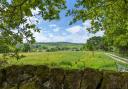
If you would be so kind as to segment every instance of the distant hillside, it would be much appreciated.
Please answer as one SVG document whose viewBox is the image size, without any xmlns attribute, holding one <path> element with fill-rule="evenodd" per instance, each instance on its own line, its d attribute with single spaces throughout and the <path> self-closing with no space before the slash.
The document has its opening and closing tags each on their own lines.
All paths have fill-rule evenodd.
<svg viewBox="0 0 128 89">
<path fill-rule="evenodd" d="M 46 42 L 42 43 L 37 43 L 35 44 L 41 45 L 54 46 L 82 46 L 84 44 L 80 43 L 76 43 L 64 42 Z"/>
<path fill-rule="evenodd" d="M 80 50 L 83 46 L 84 45 L 80 43 L 76 43 L 62 42 L 53 42 L 41 43 L 42 42 L 33 44 L 32 49 L 37 50 L 46 50 L 44 51 L 48 50 L 46 51 L 50 50 L 54 51 L 52 50 L 56 51 L 55 50 L 57 51 L 60 50 L 58 51 L 63 50 Z"/>
</svg>

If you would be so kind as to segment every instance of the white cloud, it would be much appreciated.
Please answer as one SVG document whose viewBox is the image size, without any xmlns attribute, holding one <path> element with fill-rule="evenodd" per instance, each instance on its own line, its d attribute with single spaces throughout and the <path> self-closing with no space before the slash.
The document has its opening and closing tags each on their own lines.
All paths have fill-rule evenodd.
<svg viewBox="0 0 128 89">
<path fill-rule="evenodd" d="M 91 20 L 86 20 L 83 24 L 83 29 L 91 28 Z"/>
<path fill-rule="evenodd" d="M 78 33 L 81 29 L 82 31 L 82 27 L 78 25 L 76 26 L 74 26 L 67 29 L 65 30 L 71 33 Z"/>
<path fill-rule="evenodd" d="M 68 34 L 64 32 L 63 31 L 62 35 L 65 36 Z"/>
<path fill-rule="evenodd" d="M 55 24 L 50 24 L 49 26 L 51 30 L 52 28 L 53 32 L 58 32 L 60 29 L 60 27 Z"/>
<path fill-rule="evenodd" d="M 57 32 L 61 29 L 58 27 L 53 29 L 54 32 Z"/>
<path fill-rule="evenodd" d="M 37 42 L 67 42 L 80 43 L 85 43 L 88 38 L 89 38 L 86 33 L 82 35 L 80 34 L 68 34 L 64 32 L 64 33 L 56 35 L 51 33 L 47 33 L 47 36 L 43 31 L 42 29 L 40 33 L 35 32 L 34 35 L 35 38 Z"/>
<path fill-rule="evenodd" d="M 37 24 L 38 19 L 35 17 L 27 17 L 27 23 L 32 24 Z"/>
<path fill-rule="evenodd" d="M 51 32 L 48 36 L 48 37 L 53 38 L 54 36 Z"/>
<path fill-rule="evenodd" d="M 35 9 L 31 9 L 32 14 L 35 15 L 39 14 L 40 10 L 41 9 L 37 8 Z"/>
<path fill-rule="evenodd" d="M 71 27 L 62 31 L 65 31 L 59 34 L 54 34 L 54 32 L 55 32 L 59 31 L 60 33 L 59 29 L 60 31 L 60 27 L 55 27 L 55 29 L 50 28 L 52 29 L 50 30 L 53 30 L 53 33 L 50 32 L 48 31 L 49 32 L 45 32 L 45 30 L 41 30 L 41 32 L 39 33 L 34 33 L 34 36 L 37 42 L 65 42 L 80 43 L 85 43 L 87 40 L 88 39 L 93 36 L 101 36 L 105 33 L 103 32 L 98 32 L 95 34 L 91 34 L 86 30 L 84 30 L 82 26 L 78 25 Z"/>
<path fill-rule="evenodd" d="M 104 31 L 100 31 L 96 33 L 95 36 L 103 36 L 104 35 Z"/>
<path fill-rule="evenodd" d="M 46 42 L 47 40 L 47 38 L 44 34 L 42 29 L 40 32 L 41 33 L 35 32 L 33 33 L 33 37 L 34 36 L 36 41 L 39 42 Z"/>
<path fill-rule="evenodd" d="M 53 27 L 57 27 L 57 25 L 55 24 L 51 24 L 48 26 L 52 28 Z"/>
<path fill-rule="evenodd" d="M 87 34 L 82 35 L 78 34 L 71 34 L 73 35 L 69 35 L 66 37 L 66 41 L 76 43 L 85 43 L 88 38 L 88 36 L 86 36 Z"/>
<path fill-rule="evenodd" d="M 82 35 L 78 34 L 74 34 L 66 35 L 67 34 L 63 35 L 58 35 L 50 34 L 49 33 L 47 37 L 44 33 L 43 35 L 43 32 L 39 32 L 41 33 L 34 33 L 34 36 L 37 42 L 66 42 L 79 43 L 85 43 L 87 40 L 88 39 L 93 36 L 95 35 L 90 34 L 86 34 Z"/>
</svg>

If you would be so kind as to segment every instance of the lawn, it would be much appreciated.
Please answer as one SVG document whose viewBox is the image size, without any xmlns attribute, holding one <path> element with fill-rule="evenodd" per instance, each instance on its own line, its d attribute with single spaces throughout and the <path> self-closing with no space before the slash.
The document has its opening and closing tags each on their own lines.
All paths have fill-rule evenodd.
<svg viewBox="0 0 128 89">
<path fill-rule="evenodd" d="M 80 52 L 64 51 L 62 52 L 42 52 L 26 53 L 21 53 L 27 57 L 25 57 L 23 58 L 17 61 L 17 60 L 13 58 L 7 59 L 7 60 L 10 66 L 11 65 L 21 65 L 25 64 L 24 65 L 28 64 L 35 65 L 47 65 L 51 67 L 60 67 L 68 69 L 81 69 L 89 67 L 89 68 L 93 68 L 103 70 L 101 69 L 108 70 L 116 70 L 116 64 L 114 60 L 107 56 L 102 52 L 95 52 L 94 56 L 93 57 L 92 52 L 87 51 L 85 52 L 80 51 Z M 0 57 L 1 59 L 1 55 Z"/>
</svg>

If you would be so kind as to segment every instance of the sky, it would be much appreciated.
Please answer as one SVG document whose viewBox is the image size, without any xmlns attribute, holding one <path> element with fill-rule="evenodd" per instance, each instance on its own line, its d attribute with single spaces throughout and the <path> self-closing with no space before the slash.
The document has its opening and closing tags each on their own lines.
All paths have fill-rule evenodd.
<svg viewBox="0 0 128 89">
<path fill-rule="evenodd" d="M 84 22 L 79 21 L 73 24 L 74 25 L 69 25 L 69 21 L 70 22 L 72 18 L 71 16 L 69 17 L 65 17 L 65 11 L 61 11 L 60 16 L 60 20 L 56 20 L 49 22 L 50 21 L 45 21 L 40 17 L 39 16 L 33 17 L 29 17 L 31 21 L 32 22 L 36 24 L 39 29 L 41 29 L 40 32 L 41 33 L 33 32 L 33 34 L 37 42 L 63 42 L 80 43 L 84 43 L 91 37 L 95 35 L 96 36 L 102 36 L 103 34 L 103 32 L 99 32 L 95 34 L 90 34 L 86 29 L 89 27 L 91 27 L 90 22 L 90 20 L 88 20 Z M 68 2 L 66 3 L 68 8 L 71 9 L 72 9 L 76 0 L 65 0 Z M 34 14 L 37 14 L 39 10 L 38 7 L 36 10 L 32 10 L 33 15 Z M 36 20 L 40 21 L 39 22 L 37 25 Z"/>
</svg>

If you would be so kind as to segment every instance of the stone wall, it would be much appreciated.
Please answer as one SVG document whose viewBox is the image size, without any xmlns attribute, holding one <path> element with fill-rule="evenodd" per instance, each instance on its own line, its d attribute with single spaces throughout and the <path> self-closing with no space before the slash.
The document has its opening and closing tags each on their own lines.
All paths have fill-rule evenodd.
<svg viewBox="0 0 128 89">
<path fill-rule="evenodd" d="M 5 68 L 0 70 L 0 89 L 128 89 L 128 73 L 122 73 L 110 71 L 100 71 L 92 69 L 78 70 L 65 70 L 57 68 L 55 68 L 51 69 L 45 66 L 33 66 L 28 65 L 24 66 L 13 66 Z"/>
</svg>

